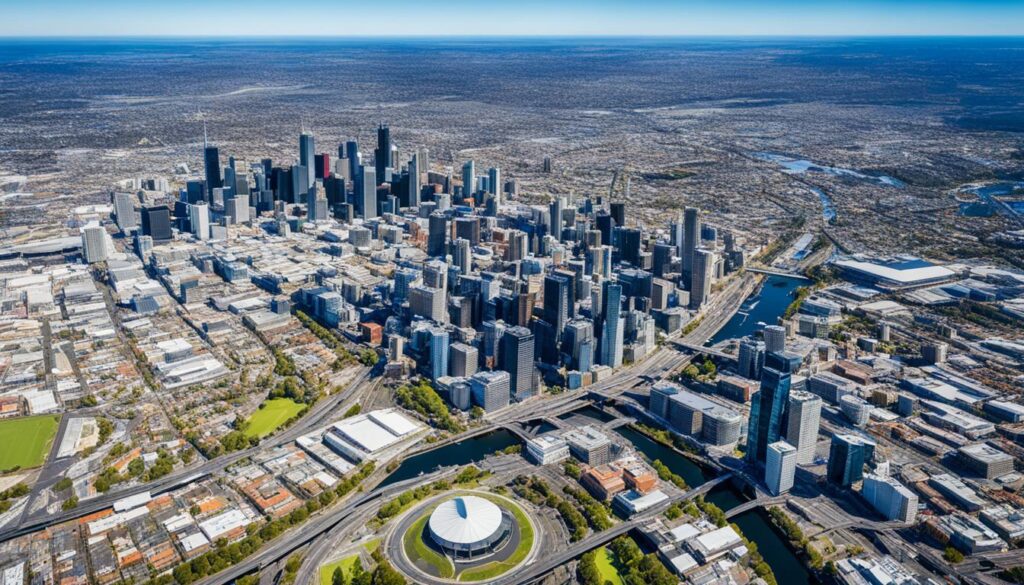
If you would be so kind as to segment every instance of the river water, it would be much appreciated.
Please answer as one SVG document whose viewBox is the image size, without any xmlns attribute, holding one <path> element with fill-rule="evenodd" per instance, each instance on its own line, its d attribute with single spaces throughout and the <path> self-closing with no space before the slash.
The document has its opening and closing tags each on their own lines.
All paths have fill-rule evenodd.
<svg viewBox="0 0 1024 585">
<path fill-rule="evenodd" d="M 799 279 L 772 275 L 763 282 L 761 287 L 748 297 L 737 312 L 705 345 L 713 345 L 725 340 L 752 336 L 766 324 L 774 324 L 793 300 L 793 293 L 800 286 L 808 283 Z"/>
</svg>

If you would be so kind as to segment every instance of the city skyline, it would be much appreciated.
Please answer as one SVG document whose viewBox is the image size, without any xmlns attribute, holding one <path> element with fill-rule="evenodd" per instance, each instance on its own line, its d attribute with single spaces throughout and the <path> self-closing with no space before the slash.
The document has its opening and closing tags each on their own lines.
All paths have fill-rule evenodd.
<svg viewBox="0 0 1024 585">
<path fill-rule="evenodd" d="M 484 9 L 465 0 L 433 5 L 402 0 L 389 6 L 399 18 L 382 18 L 376 7 L 314 0 L 300 10 L 283 10 L 281 3 L 265 0 L 200 2 L 188 1 L 169 6 L 138 5 L 119 0 L 106 0 L 85 5 L 61 0 L 28 5 L 12 2 L 0 2 L 6 18 L 0 25 L 0 37 L 130 37 L 163 36 L 204 37 L 419 37 L 586 36 L 809 36 L 1016 36 L 1024 34 L 1024 4 L 1002 0 L 971 2 L 960 0 L 901 0 L 894 2 L 871 1 L 854 3 L 789 0 L 769 5 L 748 0 L 671 2 L 655 0 L 628 3 L 615 0 L 591 3 L 574 0 L 555 7 L 537 1 L 492 3 Z"/>
</svg>

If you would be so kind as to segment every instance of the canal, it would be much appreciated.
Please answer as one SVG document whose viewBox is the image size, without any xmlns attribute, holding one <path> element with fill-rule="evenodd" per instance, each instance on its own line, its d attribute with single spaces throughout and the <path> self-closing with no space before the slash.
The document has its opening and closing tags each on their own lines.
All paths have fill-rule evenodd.
<svg viewBox="0 0 1024 585">
<path fill-rule="evenodd" d="M 778 317 L 782 316 L 792 300 L 796 289 L 807 282 L 800 279 L 775 275 L 771 275 L 765 279 L 761 286 L 745 300 L 737 312 L 705 345 L 713 345 L 725 340 L 751 336 L 766 324 L 775 324 Z"/>
<path fill-rule="evenodd" d="M 746 537 L 757 545 L 758 550 L 772 569 L 778 582 L 783 585 L 809 585 L 817 582 L 790 546 L 784 535 L 772 524 L 766 510 L 756 507 L 731 519 L 740 529 Z M 696 487 L 715 477 L 714 472 L 669 448 L 628 427 L 620 427 L 615 431 L 629 441 L 650 461 L 659 460 L 685 480 L 690 487 Z M 712 489 L 704 498 L 726 511 L 751 499 L 727 482 Z"/>
<path fill-rule="evenodd" d="M 500 429 L 493 432 L 448 445 L 407 458 L 386 478 L 380 483 L 381 487 L 412 478 L 422 474 L 429 473 L 442 466 L 464 465 L 480 461 L 498 451 L 521 442 L 514 434 L 504 429 Z"/>
</svg>

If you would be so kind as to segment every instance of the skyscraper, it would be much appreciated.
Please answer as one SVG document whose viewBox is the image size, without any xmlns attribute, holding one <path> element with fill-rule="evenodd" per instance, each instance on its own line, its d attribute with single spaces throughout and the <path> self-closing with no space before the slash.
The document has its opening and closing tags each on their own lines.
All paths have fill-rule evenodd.
<svg viewBox="0 0 1024 585">
<path fill-rule="evenodd" d="M 533 372 L 535 356 L 534 335 L 527 327 L 516 326 L 507 329 L 501 339 L 501 369 L 509 373 L 510 381 L 510 391 L 513 398 L 518 401 L 532 396 L 536 391 Z"/>
<path fill-rule="evenodd" d="M 690 207 L 686 207 L 684 211 L 684 225 L 683 242 L 682 265 L 683 278 L 689 280 L 692 270 L 694 259 L 694 255 L 700 244 L 700 230 L 699 209 Z"/>
<path fill-rule="evenodd" d="M 376 172 L 373 168 L 365 165 L 361 167 L 361 172 L 359 185 L 362 192 L 357 193 L 357 213 L 365 220 L 377 217 L 377 177 Z"/>
<path fill-rule="evenodd" d="M 219 159 L 219 152 L 218 147 L 206 144 L 204 148 L 205 179 L 208 193 L 215 188 L 222 188 L 223 184 Z"/>
<path fill-rule="evenodd" d="M 359 173 L 359 169 L 361 165 L 361 156 L 357 141 L 352 140 L 345 143 L 345 158 L 347 158 L 349 167 L 349 176 L 351 180 L 355 181 Z"/>
<path fill-rule="evenodd" d="M 463 197 L 471 197 L 475 192 L 475 168 L 473 160 L 470 160 L 463 164 L 462 171 L 463 193 Z"/>
<path fill-rule="evenodd" d="M 421 179 L 421 163 L 419 158 L 420 154 L 416 151 L 409 163 L 409 167 L 408 172 L 409 174 L 407 198 L 409 207 L 418 207 L 420 202 L 420 192 L 422 188 Z M 421 162 L 425 164 L 425 160 Z"/>
<path fill-rule="evenodd" d="M 459 267 L 459 270 L 462 275 L 469 275 L 472 268 L 472 253 L 469 240 L 462 238 L 457 238 L 453 243 L 453 260 L 455 265 Z"/>
<path fill-rule="evenodd" d="M 752 398 L 748 429 L 746 457 L 753 463 L 765 464 L 767 445 L 779 440 L 783 427 L 783 419 L 787 405 L 791 383 L 791 375 L 766 367 L 762 373 L 760 389 Z"/>
<path fill-rule="evenodd" d="M 552 200 L 549 207 L 550 213 L 550 233 L 557 241 L 562 241 L 562 233 L 564 201 L 563 197 L 557 197 Z"/>
<path fill-rule="evenodd" d="M 439 378 L 447 375 L 449 359 L 449 335 L 447 330 L 442 327 L 433 327 L 428 331 L 429 337 L 429 371 L 431 380 L 435 381 Z"/>
<path fill-rule="evenodd" d="M 475 347 L 462 343 L 453 343 L 450 349 L 450 375 L 457 377 L 469 377 L 473 375 L 477 372 L 478 360 L 478 352 Z"/>
<path fill-rule="evenodd" d="M 496 205 L 500 205 L 502 201 L 502 188 L 500 174 L 500 169 L 496 167 L 490 167 L 488 174 L 488 185 L 494 201 Z"/>
<path fill-rule="evenodd" d="M 109 255 L 107 248 L 107 234 L 105 229 L 98 224 L 93 223 L 82 229 L 81 234 L 83 249 L 83 259 L 89 264 L 106 261 Z"/>
<path fill-rule="evenodd" d="M 126 232 L 138 226 L 138 222 L 136 216 L 134 208 L 134 195 L 130 193 L 118 192 L 112 195 L 116 223 L 118 227 L 122 232 Z"/>
<path fill-rule="evenodd" d="M 738 365 L 737 370 L 740 375 L 747 378 L 755 380 L 760 379 L 765 360 L 766 352 L 765 343 L 748 338 L 745 338 L 739 342 Z"/>
<path fill-rule="evenodd" d="M 787 442 L 796 448 L 796 465 L 813 464 L 820 423 L 820 416 L 822 401 L 819 396 L 805 391 L 791 391 L 789 398 L 787 420 L 787 427 L 785 431 L 785 437 Z"/>
<path fill-rule="evenodd" d="M 194 234 L 198 240 L 205 240 L 210 238 L 210 219 L 209 206 L 205 201 L 201 201 L 190 205 L 188 212 L 193 235 Z"/>
<path fill-rule="evenodd" d="M 600 323 L 601 321 L 600 332 L 599 363 L 616 368 L 621 366 L 622 360 L 623 334 L 624 325 L 622 321 L 621 310 L 622 287 L 617 283 L 610 281 L 603 282 Z"/>
<path fill-rule="evenodd" d="M 672 245 L 665 243 L 656 243 L 653 250 L 652 269 L 655 277 L 662 278 L 666 272 L 670 269 L 673 255 L 675 249 Z"/>
<path fill-rule="evenodd" d="M 918 499 L 917 495 L 894 478 L 878 475 L 864 474 L 861 495 L 884 517 L 889 520 L 896 520 L 906 523 L 913 523 L 918 509 Z"/>
<path fill-rule="evenodd" d="M 610 203 L 610 213 L 614 221 L 616 226 L 625 227 L 625 203 L 621 202 Z"/>
<path fill-rule="evenodd" d="M 299 164 L 305 168 L 307 183 L 307 188 L 314 183 L 316 179 L 315 150 L 315 141 L 313 135 L 304 131 L 300 134 L 299 141 Z"/>
<path fill-rule="evenodd" d="M 767 353 L 780 352 L 785 350 L 786 331 L 784 327 L 777 325 L 769 325 L 764 328 L 763 335 Z"/>
<path fill-rule="evenodd" d="M 690 309 L 697 310 L 706 303 L 710 294 L 715 258 L 713 251 L 701 248 L 694 251 L 692 256 L 689 305 Z"/>
<path fill-rule="evenodd" d="M 510 377 L 508 372 L 502 371 L 483 371 L 475 374 L 469 379 L 473 403 L 481 407 L 486 411 L 493 411 L 509 405 L 510 399 Z"/>
<path fill-rule="evenodd" d="M 552 325 L 557 340 L 560 336 L 570 316 L 569 304 L 574 301 L 575 296 L 571 290 L 571 281 L 564 276 L 556 274 L 546 275 L 544 282 L 544 295 L 543 304 L 545 321 Z"/>
<path fill-rule="evenodd" d="M 383 182 L 386 176 L 386 170 L 393 167 L 392 154 L 392 150 L 389 127 L 383 124 L 380 124 L 377 132 L 378 146 L 375 152 L 375 168 L 376 174 L 374 178 L 374 189 L 378 185 L 377 181 Z"/>
<path fill-rule="evenodd" d="M 443 256 L 446 254 L 446 247 L 448 227 L 447 219 L 444 213 L 438 212 L 433 212 L 428 219 L 428 231 L 427 254 L 432 257 Z"/>
<path fill-rule="evenodd" d="M 874 451 L 874 443 L 866 438 L 857 435 L 847 434 L 837 434 L 832 437 L 826 475 L 829 482 L 835 483 L 842 487 L 848 487 L 862 479 L 864 464 L 870 460 Z"/>
<path fill-rule="evenodd" d="M 154 242 L 165 241 L 170 240 L 173 236 L 171 229 L 170 210 L 165 204 L 159 206 L 147 207 L 142 210 L 142 228 L 143 234 L 151 237 Z"/>
<path fill-rule="evenodd" d="M 789 492 L 793 485 L 795 476 L 797 451 L 795 447 L 784 441 L 778 441 L 768 445 L 767 450 L 764 480 L 770 493 L 776 496 Z"/>
</svg>

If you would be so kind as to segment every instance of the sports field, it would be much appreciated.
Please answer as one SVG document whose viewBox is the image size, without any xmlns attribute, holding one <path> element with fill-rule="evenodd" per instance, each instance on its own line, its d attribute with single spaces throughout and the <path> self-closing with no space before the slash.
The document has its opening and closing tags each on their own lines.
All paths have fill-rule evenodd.
<svg viewBox="0 0 1024 585">
<path fill-rule="evenodd" d="M 0 472 L 11 470 L 15 468 L 31 468 L 40 466 L 44 463 L 59 425 L 60 416 L 52 415 L 44 415 L 0 420 L 0 457 Z"/>
<path fill-rule="evenodd" d="M 287 398 L 276 398 L 264 402 L 262 408 L 258 409 L 249 419 L 245 432 L 246 436 L 262 438 L 272 433 L 286 421 L 299 413 L 306 406 Z"/>
<path fill-rule="evenodd" d="M 608 548 L 603 546 L 597 550 L 596 564 L 604 584 L 610 583 L 613 585 L 622 585 L 623 582 L 618 570 L 614 565 L 614 553 Z"/>
</svg>

